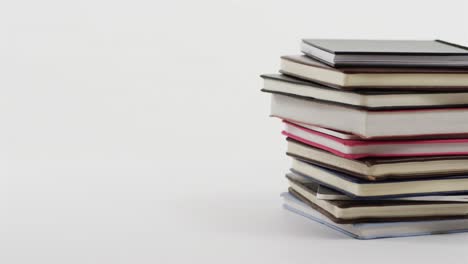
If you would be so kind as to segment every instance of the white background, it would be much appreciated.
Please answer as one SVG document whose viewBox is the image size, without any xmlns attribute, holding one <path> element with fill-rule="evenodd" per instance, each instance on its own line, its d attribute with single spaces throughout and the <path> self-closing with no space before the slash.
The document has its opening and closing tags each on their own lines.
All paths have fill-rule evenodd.
<svg viewBox="0 0 468 264">
<path fill-rule="evenodd" d="M 285 143 L 280 133 L 280 121 L 268 118 L 269 96 L 259 92 L 262 84 L 259 74 L 277 72 L 280 55 L 298 53 L 299 40 L 303 37 L 429 39 L 438 38 L 468 45 L 468 2 L 464 1 L 246 1 L 181 1 L 115 1 L 96 0 L 74 1 L 17 1 L 0 2 L 0 263 L 350 263 L 354 262 L 369 263 L 466 263 L 468 234 L 367 241 L 353 240 L 281 209 L 279 193 L 287 189 L 283 175 L 288 169 L 289 159 L 284 155 Z"/>
</svg>

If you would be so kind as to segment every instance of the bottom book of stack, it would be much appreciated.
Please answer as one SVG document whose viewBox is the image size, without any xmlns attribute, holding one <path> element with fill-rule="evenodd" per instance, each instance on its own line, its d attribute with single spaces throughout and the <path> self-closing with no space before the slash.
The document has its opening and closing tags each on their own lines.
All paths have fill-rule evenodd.
<svg viewBox="0 0 468 264">
<path fill-rule="evenodd" d="M 387 198 L 373 198 L 373 199 L 354 197 L 327 187 L 308 177 L 295 173 L 290 173 L 286 175 L 289 182 L 289 192 L 281 194 L 284 200 L 284 207 L 288 210 L 308 218 L 357 239 L 369 239 L 412 236 L 468 232 L 468 194 L 429 195 Z"/>
</svg>

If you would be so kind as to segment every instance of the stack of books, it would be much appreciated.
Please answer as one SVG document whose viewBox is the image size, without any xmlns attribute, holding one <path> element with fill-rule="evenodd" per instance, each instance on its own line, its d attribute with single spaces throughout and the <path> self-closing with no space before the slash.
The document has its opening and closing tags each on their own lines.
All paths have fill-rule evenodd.
<svg viewBox="0 0 468 264">
<path fill-rule="evenodd" d="M 464 232 L 468 231 L 468 47 L 442 41 L 304 39 L 301 44 L 302 55 L 281 57 L 281 74 L 265 74 L 263 91 L 271 94 L 271 116 L 280 118 L 284 122 L 288 156 L 292 157 L 292 168 L 286 176 L 289 182 L 289 191 L 282 194 L 285 208 L 355 238 L 366 239 Z"/>
</svg>

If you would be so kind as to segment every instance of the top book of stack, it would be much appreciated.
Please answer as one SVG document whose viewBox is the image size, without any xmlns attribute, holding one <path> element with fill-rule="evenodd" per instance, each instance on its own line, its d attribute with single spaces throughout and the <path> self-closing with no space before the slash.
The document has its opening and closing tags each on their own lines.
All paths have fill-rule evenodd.
<svg viewBox="0 0 468 264">
<path fill-rule="evenodd" d="M 322 39 L 303 39 L 301 49 L 307 56 L 283 56 L 281 62 L 281 72 L 293 76 L 309 80 L 340 89 L 386 89 L 425 90 L 468 90 L 468 48 L 463 46 L 454 44 L 439 40 L 428 41 L 416 40 L 364 40 Z"/>
</svg>

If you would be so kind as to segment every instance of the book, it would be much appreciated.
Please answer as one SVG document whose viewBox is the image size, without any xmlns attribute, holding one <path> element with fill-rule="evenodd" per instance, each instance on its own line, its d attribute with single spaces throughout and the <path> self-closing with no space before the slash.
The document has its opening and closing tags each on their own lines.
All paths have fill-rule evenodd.
<svg viewBox="0 0 468 264">
<path fill-rule="evenodd" d="M 312 99 L 325 102 L 339 104 L 360 109 L 374 110 L 397 109 L 439 108 L 454 107 L 468 107 L 468 92 L 464 91 L 440 92 L 442 91 L 416 91 L 394 90 L 372 90 L 368 89 L 351 91 L 338 89 L 326 86 L 313 82 L 299 79 L 280 74 L 265 74 L 260 76 L 264 79 L 263 92 L 276 93 L 292 96 L 305 99 Z"/>
<path fill-rule="evenodd" d="M 307 55 L 335 67 L 346 66 L 369 66 L 376 67 L 380 66 L 405 67 L 411 66 L 438 67 L 464 67 L 468 66 L 468 48 L 464 46 L 459 45 L 440 40 L 387 40 L 331 39 L 303 39 L 301 43 L 301 51 Z"/>
<path fill-rule="evenodd" d="M 412 221 L 433 220 L 464 218 L 468 218 L 468 202 L 448 201 L 429 201 L 395 200 L 326 200 L 318 199 L 317 194 L 318 184 L 305 181 L 295 177 L 294 174 L 288 174 L 287 177 L 289 181 L 289 191 L 292 195 L 329 218 L 334 222 L 339 223 L 380 222 Z"/>
<path fill-rule="evenodd" d="M 328 151 L 338 156 L 350 159 L 357 159 L 367 157 L 394 157 L 417 156 L 432 156 L 455 155 L 468 155 L 468 138 L 456 139 L 436 139 L 414 140 L 369 140 L 343 139 L 303 127 L 290 122 L 284 121 L 285 127 L 282 134 L 308 145 Z"/>
<path fill-rule="evenodd" d="M 293 159 L 291 171 L 296 174 L 307 177 L 314 180 L 320 184 L 344 193 L 352 197 L 373 198 L 380 197 L 382 198 L 401 197 L 450 194 L 468 194 L 468 175 L 458 176 L 449 176 L 441 178 L 408 179 L 402 180 L 370 181 L 359 178 L 340 172 L 328 169 L 302 161 L 297 159 Z"/>
<path fill-rule="evenodd" d="M 324 225 L 332 229 L 340 232 L 353 238 L 360 239 L 370 239 L 415 236 L 468 232 L 468 219 L 455 219 L 445 220 L 423 221 L 390 222 L 376 223 L 337 224 L 324 215 L 301 201 L 295 198 L 290 193 L 283 193 L 282 195 L 284 203 L 283 207 L 292 212 Z"/>
<path fill-rule="evenodd" d="M 320 200 L 336 200 L 340 201 L 347 200 L 361 200 L 346 195 L 346 194 L 340 192 L 324 186 L 320 185 L 312 180 L 304 180 L 305 177 L 299 176 L 292 173 L 288 173 L 287 176 L 301 177 L 301 180 L 307 183 L 308 187 L 316 185 L 313 189 L 315 190 L 316 198 Z M 436 202 L 440 201 L 463 202 L 468 202 L 468 195 L 455 195 L 430 195 L 426 196 L 406 197 L 393 198 L 381 199 L 373 200 L 376 201 L 431 201 Z"/>
<path fill-rule="evenodd" d="M 280 72 L 284 74 L 299 78 L 316 82 L 324 85 L 342 89 L 390 89 L 394 90 L 398 89 L 409 90 L 438 90 L 442 91 L 461 90 L 468 90 L 468 68 L 427 68 L 423 67 L 415 68 L 407 68 L 383 67 L 379 68 L 371 67 L 349 67 L 335 68 L 303 55 L 297 55 L 295 56 L 281 56 Z"/>
<path fill-rule="evenodd" d="M 323 167 L 338 171 L 369 181 L 380 181 L 392 179 L 412 179 L 449 176 L 458 175 L 468 175 L 468 156 L 464 155 L 460 156 L 440 156 L 418 157 L 390 158 L 366 158 L 358 160 L 347 159 L 289 138 L 287 138 L 287 155 Z"/>
<path fill-rule="evenodd" d="M 373 111 L 361 110 L 353 108 L 311 100 L 297 99 L 299 98 L 277 94 L 271 94 L 271 116 L 277 117 L 295 122 L 308 124 L 358 135 L 362 138 L 417 137 L 437 136 L 441 137 L 455 134 L 467 136 L 468 130 L 468 108 L 419 109 L 417 110 L 395 110 Z"/>
</svg>

